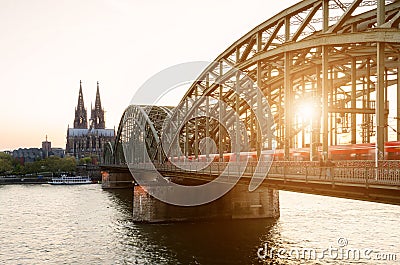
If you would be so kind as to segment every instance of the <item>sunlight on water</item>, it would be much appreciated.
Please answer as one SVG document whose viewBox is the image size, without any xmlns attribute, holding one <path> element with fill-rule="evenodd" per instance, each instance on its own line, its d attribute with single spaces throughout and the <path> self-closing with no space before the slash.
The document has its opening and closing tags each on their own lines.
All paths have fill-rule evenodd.
<svg viewBox="0 0 400 265">
<path fill-rule="evenodd" d="M 313 249 L 321 252 L 328 247 L 338 247 L 338 239 L 346 240 L 347 245 L 342 248 L 363 249 L 368 248 L 381 253 L 396 253 L 398 261 L 400 257 L 398 250 L 400 234 L 398 227 L 400 219 L 400 208 L 396 206 L 285 192 L 281 192 L 281 216 L 279 220 L 242 220 L 192 223 L 148 224 L 136 224 L 131 222 L 131 192 L 122 190 L 113 192 L 103 191 L 99 185 L 67 186 L 31 185 L 0 186 L 0 247 L 0 263 L 9 264 L 86 264 L 268 264 L 272 260 L 267 257 L 260 259 L 257 255 L 258 248 L 264 248 L 265 244 L 276 249 L 295 250 Z M 275 257 L 274 264 L 365 264 L 390 264 L 390 261 L 362 260 L 357 261 L 334 259 L 329 256 L 319 259 L 292 259 Z"/>
</svg>

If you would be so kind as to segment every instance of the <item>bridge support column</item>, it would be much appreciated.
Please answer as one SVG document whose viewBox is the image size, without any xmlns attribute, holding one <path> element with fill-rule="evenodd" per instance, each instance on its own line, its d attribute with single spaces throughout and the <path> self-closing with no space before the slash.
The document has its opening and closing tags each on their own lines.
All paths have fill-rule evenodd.
<svg viewBox="0 0 400 265">
<path fill-rule="evenodd" d="M 137 222 L 147 222 L 151 223 L 162 222 L 188 221 L 203 220 L 234 219 L 274 218 L 279 217 L 279 195 L 278 191 L 262 187 L 253 192 L 248 192 L 248 185 L 236 185 L 232 190 L 222 197 L 205 205 L 189 207 L 171 205 L 160 201 L 152 196 L 141 186 L 134 186 L 133 205 L 133 220 Z"/>
<path fill-rule="evenodd" d="M 290 75 L 292 60 L 290 52 L 285 52 L 284 57 L 284 100 L 285 104 L 284 113 L 284 160 L 290 160 L 290 148 L 292 144 L 292 117 L 293 115 L 291 106 L 292 102 L 292 92 L 291 73 Z"/>
<path fill-rule="evenodd" d="M 397 141 L 400 141 L 400 55 L 398 58 L 397 75 L 397 93 L 396 91 L 397 99 L 397 116 L 396 114 L 397 125 L 396 130 L 397 128 Z"/>
<path fill-rule="evenodd" d="M 252 192 L 248 191 L 248 185 L 238 185 L 233 188 L 230 195 L 231 213 L 232 219 L 243 219 L 279 217 L 280 212 L 279 209 L 279 191 L 263 187 L 261 187 L 256 190 Z"/>
<path fill-rule="evenodd" d="M 376 161 L 384 159 L 384 150 L 385 128 L 385 121 L 384 117 L 385 105 L 384 91 L 385 87 L 384 72 L 385 63 L 384 65 L 385 56 L 384 54 L 385 44 L 378 41 L 377 46 L 377 76 L 376 99 L 376 107 L 375 111 L 376 119 L 376 134 L 377 138 L 376 143 Z"/>
<path fill-rule="evenodd" d="M 377 42 L 377 76 L 376 99 L 375 113 L 376 117 L 376 161 L 385 159 L 384 158 L 385 120 L 384 121 L 385 99 L 385 91 L 384 93 L 385 85 L 385 78 L 384 74 L 385 70 L 385 42 Z M 377 25 L 379 26 L 383 24 L 385 20 L 385 0 L 377 0 Z"/>
<path fill-rule="evenodd" d="M 130 188 L 134 187 L 132 182 L 133 180 L 132 176 L 129 171 L 127 172 L 120 171 L 120 172 L 116 171 L 104 170 L 102 172 L 102 188 L 105 189 L 117 189 L 126 188 Z"/>
</svg>

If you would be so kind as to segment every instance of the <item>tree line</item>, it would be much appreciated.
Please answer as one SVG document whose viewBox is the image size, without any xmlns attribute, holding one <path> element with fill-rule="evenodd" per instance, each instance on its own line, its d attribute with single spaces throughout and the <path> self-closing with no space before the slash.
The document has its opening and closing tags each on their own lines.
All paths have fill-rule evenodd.
<svg viewBox="0 0 400 265">
<path fill-rule="evenodd" d="M 23 165 L 16 160 L 10 155 L 0 151 L 0 175 L 13 175 L 32 174 L 42 172 L 50 172 L 54 173 L 63 172 L 75 172 L 77 164 L 75 157 L 66 157 L 62 158 L 54 156 L 32 162 L 27 162 Z M 86 158 L 86 157 L 79 160 L 79 164 L 91 164 L 91 158 Z"/>
</svg>

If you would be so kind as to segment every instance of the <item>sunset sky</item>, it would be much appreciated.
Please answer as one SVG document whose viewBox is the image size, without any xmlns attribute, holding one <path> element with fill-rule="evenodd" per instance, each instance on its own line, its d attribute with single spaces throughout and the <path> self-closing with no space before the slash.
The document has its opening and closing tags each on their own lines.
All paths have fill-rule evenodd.
<svg viewBox="0 0 400 265">
<path fill-rule="evenodd" d="M 100 90 L 103 106 L 106 111 L 106 126 L 110 128 L 117 127 L 123 110 L 127 107 L 136 89 L 154 74 L 170 66 L 190 61 L 211 61 L 236 40 L 253 28 L 275 14 L 297 2 L 292 0 L 271 1 L 261 0 L 234 1 L 230 0 L 217 1 L 205 0 L 200 1 L 112 0 L 1 0 L 0 5 L 0 103 L 1 111 L 0 150 L 10 150 L 22 147 L 39 147 L 47 134 L 54 147 L 65 147 L 67 126 L 73 126 L 74 112 L 78 97 L 79 79 L 83 81 L 83 94 L 89 115 L 90 104 L 95 101 L 96 81 L 100 81 Z"/>
</svg>

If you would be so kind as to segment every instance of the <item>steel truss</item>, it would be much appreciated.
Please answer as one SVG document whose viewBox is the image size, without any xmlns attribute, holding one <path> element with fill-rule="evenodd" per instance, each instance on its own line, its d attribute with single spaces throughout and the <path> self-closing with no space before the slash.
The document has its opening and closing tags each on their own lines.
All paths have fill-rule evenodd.
<svg viewBox="0 0 400 265">
<path fill-rule="evenodd" d="M 242 151 L 260 150 L 271 147 L 271 139 L 263 139 L 255 118 L 257 110 L 250 106 L 249 101 L 254 102 L 259 106 L 269 105 L 273 120 L 273 127 L 277 148 L 284 149 L 285 159 L 289 159 L 290 148 L 310 147 L 311 159 L 317 159 L 319 147 L 325 159 L 327 159 L 329 145 L 338 145 L 338 134 L 348 136 L 351 143 L 360 143 L 377 142 L 377 159 L 384 159 L 384 142 L 388 140 L 388 114 L 389 106 L 397 104 L 397 117 L 400 117 L 400 32 L 399 28 L 400 16 L 400 1 L 374 1 L 304 0 L 292 6 L 257 26 L 234 43 L 221 54 L 202 72 L 197 81 L 193 83 L 171 115 L 172 127 L 179 130 L 178 138 L 167 135 L 171 143 L 177 141 L 184 155 L 197 157 L 202 153 L 211 153 L 209 149 L 201 151 L 200 141 L 205 138 L 213 139 L 221 158 L 224 152 L 232 152 L 231 143 L 241 135 L 229 133 L 238 129 L 239 123 L 232 113 L 239 113 L 238 118 L 251 138 L 245 150 L 241 145 L 235 149 Z M 115 153 L 131 128 L 127 126 L 124 112 L 118 131 Z M 250 79 L 263 93 L 239 93 L 234 89 L 239 83 L 242 87 Z M 299 115 L 303 102 L 312 105 L 315 115 L 309 118 Z M 154 143 L 157 134 L 153 131 L 146 143 L 155 159 L 157 153 Z M 132 112 L 132 118 L 140 119 L 140 114 L 134 113 L 135 107 L 126 109 Z M 182 114 L 182 110 L 191 108 L 197 112 L 195 116 L 191 111 Z M 396 131 L 400 133 L 400 119 L 397 119 Z M 388 98 L 391 90 L 395 91 L 396 98 Z M 218 118 L 206 118 L 213 112 Z M 224 121 L 227 125 L 223 128 L 220 121 Z M 222 111 L 221 103 L 227 106 Z"/>
</svg>

